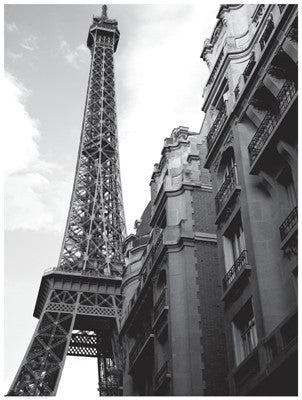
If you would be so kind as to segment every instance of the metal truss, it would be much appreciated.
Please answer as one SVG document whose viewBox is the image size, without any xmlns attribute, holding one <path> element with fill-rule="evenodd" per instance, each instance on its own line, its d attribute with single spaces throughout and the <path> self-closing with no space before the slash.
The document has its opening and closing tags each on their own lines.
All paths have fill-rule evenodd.
<svg viewBox="0 0 302 400">
<path fill-rule="evenodd" d="M 108 19 L 104 10 L 101 18 L 94 18 L 94 23 L 90 29 L 88 44 L 91 49 L 92 59 L 80 146 L 72 196 L 68 218 L 61 252 L 58 267 L 65 271 L 90 271 L 110 275 L 121 275 L 121 270 L 120 266 L 123 261 L 122 242 L 126 232 L 122 196 L 119 161 L 115 95 L 113 54 L 116 47 L 119 35 L 116 21 Z"/>
<path fill-rule="evenodd" d="M 92 357 L 97 357 L 100 395 L 119 395 L 121 382 L 118 336 L 122 299 L 119 294 L 121 274 L 124 261 L 122 249 L 122 243 L 126 233 L 120 174 L 115 98 L 113 54 L 116 49 L 119 37 L 116 20 L 108 20 L 106 6 L 103 6 L 102 17 L 95 17 L 89 31 L 87 44 L 91 51 L 92 58 L 80 145 L 73 189 L 68 218 L 58 265 L 50 274 L 43 276 L 36 307 L 39 312 L 35 314 L 39 319 L 35 332 L 20 367 L 8 393 L 11 396 L 48 396 L 56 394 L 66 355 Z"/>
<path fill-rule="evenodd" d="M 93 357 L 98 358 L 98 365 L 100 381 L 100 385 L 113 385 L 119 375 L 117 363 L 114 359 L 112 344 L 116 329 L 102 329 L 102 318 L 111 318 L 115 321 L 120 313 L 120 308 L 117 308 L 114 295 L 98 295 L 81 292 L 54 289 L 50 292 L 31 342 L 14 381 L 8 395 L 13 396 L 44 396 L 55 395 L 65 360 L 66 355 Z M 74 331 L 76 324 L 76 317 L 80 315 L 82 306 L 100 309 L 99 313 L 84 313 L 86 317 L 90 315 L 97 315 L 100 321 L 96 324 L 101 328 L 95 331 Z M 55 311 L 49 311 L 51 303 L 58 305 L 59 309 Z M 104 311 L 104 309 L 111 310 L 111 312 Z"/>
</svg>

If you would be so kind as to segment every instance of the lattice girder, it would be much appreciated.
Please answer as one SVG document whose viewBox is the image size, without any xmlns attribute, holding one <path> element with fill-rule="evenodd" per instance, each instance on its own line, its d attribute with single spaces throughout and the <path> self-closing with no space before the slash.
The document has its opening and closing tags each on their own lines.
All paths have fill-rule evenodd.
<svg viewBox="0 0 302 400">
<path fill-rule="evenodd" d="M 58 266 L 61 270 L 70 271 L 90 270 L 97 272 L 115 275 L 120 273 L 114 264 L 123 262 L 122 242 L 125 236 L 125 226 L 120 175 L 116 113 L 113 55 L 116 43 L 117 30 L 113 20 L 109 20 L 107 27 L 112 33 L 103 37 L 103 31 L 92 28 L 90 33 L 93 43 L 91 47 L 92 59 L 80 148 L 72 197 L 68 219 Z"/>
<path fill-rule="evenodd" d="M 119 162 L 114 76 L 113 54 L 118 44 L 119 34 L 116 21 L 108 19 L 104 7 L 102 17 L 95 17 L 89 31 L 87 44 L 91 51 L 92 59 L 76 171 L 67 222 L 57 269 L 43 276 L 34 313 L 39 319 L 35 332 L 8 394 L 12 396 L 55 396 L 67 353 L 71 355 L 96 357 L 98 362 L 100 395 L 120 395 L 120 377 L 118 369 L 118 359 L 117 328 L 120 322 L 122 299 L 120 295 L 121 272 L 124 262 L 122 244 L 126 235 Z"/>
<path fill-rule="evenodd" d="M 103 318 L 110 319 L 114 322 L 121 316 L 121 295 L 95 293 L 82 291 L 51 289 L 31 342 L 8 395 L 13 396 L 42 396 L 55 395 L 65 360 L 66 355 L 97 357 L 104 357 L 110 361 L 111 365 L 115 365 L 111 343 L 115 324 L 104 325 Z M 73 333 L 77 323 L 77 319 L 79 315 L 94 317 L 94 326 L 104 327 L 101 331 L 94 333 L 85 331 Z M 95 318 L 100 318 L 97 324 Z"/>
</svg>

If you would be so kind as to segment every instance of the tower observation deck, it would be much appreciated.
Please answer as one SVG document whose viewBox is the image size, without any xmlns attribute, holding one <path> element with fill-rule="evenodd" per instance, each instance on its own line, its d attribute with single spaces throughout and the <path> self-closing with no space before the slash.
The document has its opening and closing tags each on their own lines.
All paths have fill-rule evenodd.
<svg viewBox="0 0 302 400">
<path fill-rule="evenodd" d="M 99 395 L 120 395 L 120 360 L 117 336 L 121 311 L 121 298 L 120 293 L 121 277 L 124 261 L 122 250 L 122 243 L 126 233 L 120 174 L 115 97 L 114 64 L 113 57 L 119 41 L 119 32 L 116 21 L 107 17 L 107 6 L 103 5 L 101 17 L 93 17 L 93 22 L 89 29 L 87 45 L 91 52 L 91 63 L 82 129 L 75 176 L 67 222 L 58 265 L 43 274 L 33 316 L 39 319 L 37 326 L 24 358 L 8 393 L 11 396 L 48 396 L 56 394 L 66 355 L 92 357 L 96 357 L 99 377 Z"/>
</svg>

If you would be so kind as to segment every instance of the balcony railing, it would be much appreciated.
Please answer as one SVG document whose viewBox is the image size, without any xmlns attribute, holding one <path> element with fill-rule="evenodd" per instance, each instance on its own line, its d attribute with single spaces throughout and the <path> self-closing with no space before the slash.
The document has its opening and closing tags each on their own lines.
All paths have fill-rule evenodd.
<svg viewBox="0 0 302 400">
<path fill-rule="evenodd" d="M 256 63 L 255 58 L 255 54 L 254 52 L 252 53 L 247 65 L 246 66 L 243 72 L 244 83 L 245 81 L 245 84 L 252 71 Z"/>
<path fill-rule="evenodd" d="M 287 217 L 282 224 L 279 229 L 280 231 L 281 241 L 283 241 L 286 237 L 293 229 L 297 224 L 298 222 L 298 209 L 296 206 Z"/>
<path fill-rule="evenodd" d="M 227 117 L 225 108 L 223 107 L 219 112 L 207 136 L 207 139 L 208 151 L 210 150 L 223 125 Z"/>
<path fill-rule="evenodd" d="M 243 268 L 248 265 L 247 254 L 247 250 L 243 250 L 239 256 L 236 260 L 234 264 L 224 277 L 222 282 L 223 284 L 223 289 L 226 290 L 236 278 L 240 272 Z"/>
<path fill-rule="evenodd" d="M 162 384 L 163 384 L 166 379 L 170 378 L 171 375 L 169 365 L 169 361 L 166 361 L 160 369 L 155 376 L 154 380 L 155 382 L 155 389 L 158 390 Z"/>
<path fill-rule="evenodd" d="M 271 135 L 274 129 L 281 118 L 286 108 L 293 98 L 297 90 L 296 85 L 290 81 L 286 81 L 282 88 L 277 96 L 277 100 L 279 107 L 279 113 L 273 113 L 272 111 L 268 111 L 259 127 L 258 128 L 253 138 L 248 147 L 249 156 L 251 165 Z"/>
<path fill-rule="evenodd" d="M 274 23 L 272 19 L 271 18 L 268 22 L 266 27 L 259 41 L 260 45 L 262 51 L 269 38 L 274 28 Z"/>
<path fill-rule="evenodd" d="M 160 295 L 154 307 L 153 321 L 156 321 L 159 316 L 165 307 L 167 307 L 167 289 L 165 288 Z"/>
<path fill-rule="evenodd" d="M 216 214 L 220 213 L 219 212 L 227 201 L 231 193 L 232 193 L 238 182 L 237 175 L 237 167 L 235 163 L 234 165 L 227 176 L 220 189 L 215 198 L 216 210 Z"/>
<path fill-rule="evenodd" d="M 138 356 L 141 351 L 148 340 L 149 338 L 154 336 L 151 328 L 147 328 L 140 338 L 138 338 L 130 352 L 129 357 L 129 367 L 131 368 L 134 364 L 134 363 Z"/>
</svg>

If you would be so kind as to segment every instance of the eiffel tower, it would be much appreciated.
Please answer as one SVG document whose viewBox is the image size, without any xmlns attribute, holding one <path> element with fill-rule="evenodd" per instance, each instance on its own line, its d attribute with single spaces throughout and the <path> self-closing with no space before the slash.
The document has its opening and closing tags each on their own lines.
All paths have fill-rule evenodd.
<svg viewBox="0 0 302 400">
<path fill-rule="evenodd" d="M 120 395 L 120 360 L 117 336 L 121 311 L 121 301 L 120 288 L 123 263 L 122 243 L 126 233 L 120 174 L 116 115 L 113 56 L 119 42 L 119 32 L 116 21 L 107 17 L 107 6 L 103 4 L 101 17 L 93 17 L 93 22 L 89 29 L 87 45 L 91 52 L 91 64 L 78 158 L 69 212 L 61 251 L 57 267 L 45 272 L 41 281 L 34 312 L 34 316 L 39 319 L 37 326 L 24 358 L 8 393 L 9 396 L 50 396 L 56 394 L 66 356 L 96 357 L 97 361 L 100 395 Z"/>
</svg>

